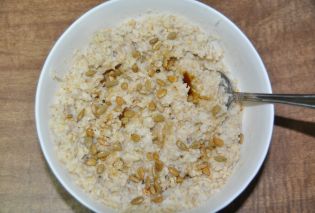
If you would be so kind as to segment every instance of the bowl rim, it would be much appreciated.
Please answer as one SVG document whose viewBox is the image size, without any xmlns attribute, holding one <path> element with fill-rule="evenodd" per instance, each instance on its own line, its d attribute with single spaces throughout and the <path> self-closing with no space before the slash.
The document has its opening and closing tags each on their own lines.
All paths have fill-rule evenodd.
<svg viewBox="0 0 315 213">
<path fill-rule="evenodd" d="M 42 134 L 39 109 L 40 107 L 40 99 L 41 89 L 44 83 L 44 73 L 48 72 L 48 65 L 55 52 L 57 48 L 61 43 L 69 32 L 84 19 L 92 14 L 96 11 L 108 6 L 124 0 L 112 0 L 101 3 L 92 8 L 85 12 L 70 25 L 59 37 L 56 42 L 51 49 L 45 61 L 40 73 L 39 79 L 37 83 L 35 99 L 35 117 L 36 129 L 41 149 L 44 155 L 44 157 L 54 175 L 59 182 L 66 190 L 69 194 L 86 207 L 93 211 L 98 212 L 97 208 L 90 203 L 85 200 L 80 196 L 76 194 L 66 182 L 60 176 L 57 170 L 53 165 L 51 161 L 51 157 L 48 152 L 44 144 L 44 138 Z M 268 106 L 269 110 L 269 126 L 268 135 L 266 135 L 266 143 L 268 140 L 268 144 L 266 144 L 266 149 L 262 151 L 261 157 L 257 163 L 257 165 L 252 173 L 252 175 L 247 177 L 245 181 L 241 185 L 240 190 L 239 190 L 232 194 L 225 200 L 215 209 L 210 210 L 215 212 L 220 210 L 227 206 L 241 194 L 248 186 L 253 180 L 257 174 L 261 167 L 267 155 L 271 142 L 273 130 L 274 116 L 274 106 L 275 105 L 271 104 Z M 249 39 L 242 30 L 227 17 L 222 13 L 218 11 L 210 6 L 198 1 L 194 0 L 182 0 L 191 4 L 195 4 L 200 7 L 215 14 L 225 21 L 229 23 L 232 28 L 242 37 L 247 44 L 253 51 L 258 62 L 262 69 L 261 70 L 266 81 L 267 92 L 272 93 L 272 89 L 270 80 L 266 69 L 262 60 L 254 46 Z"/>
</svg>

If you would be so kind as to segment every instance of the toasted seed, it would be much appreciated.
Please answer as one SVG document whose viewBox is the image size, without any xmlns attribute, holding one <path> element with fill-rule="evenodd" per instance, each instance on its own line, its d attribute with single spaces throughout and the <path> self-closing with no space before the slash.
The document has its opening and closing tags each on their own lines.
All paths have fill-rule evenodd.
<svg viewBox="0 0 315 213">
<path fill-rule="evenodd" d="M 176 177 L 180 175 L 179 171 L 174 167 L 168 167 L 168 170 L 170 174 Z"/>
<path fill-rule="evenodd" d="M 116 69 L 113 73 L 113 77 L 117 77 L 123 74 L 124 73 L 120 70 L 122 69 Z"/>
<path fill-rule="evenodd" d="M 157 42 L 153 45 L 152 49 L 155 50 L 155 51 L 160 49 L 162 45 L 162 43 L 163 42 L 159 41 Z"/>
<path fill-rule="evenodd" d="M 156 94 L 157 97 L 160 98 L 164 97 L 167 93 L 167 90 L 165 89 L 159 89 Z"/>
<path fill-rule="evenodd" d="M 158 123 L 159 122 L 163 122 L 165 119 L 163 115 L 159 114 L 158 114 L 154 116 L 153 119 L 154 121 Z"/>
<path fill-rule="evenodd" d="M 151 169 L 151 173 L 150 173 L 153 177 L 157 176 L 159 172 L 157 170 L 155 167 L 155 164 Z"/>
<path fill-rule="evenodd" d="M 175 32 L 170 32 L 167 37 L 167 39 L 172 40 L 176 39 L 177 35 L 177 33 Z"/>
<path fill-rule="evenodd" d="M 244 140 L 244 136 L 242 132 L 239 136 L 239 143 L 242 144 L 243 144 Z"/>
<path fill-rule="evenodd" d="M 130 120 L 126 117 L 123 117 L 121 120 L 122 124 L 126 125 L 129 121 Z"/>
<path fill-rule="evenodd" d="M 176 61 L 176 57 L 165 57 L 163 60 L 163 61 L 162 65 L 165 70 L 167 71 L 174 65 Z"/>
<path fill-rule="evenodd" d="M 100 91 L 96 91 L 92 93 L 92 97 L 98 99 L 100 95 Z"/>
<path fill-rule="evenodd" d="M 181 150 L 183 151 L 187 151 L 188 149 L 187 145 L 179 140 L 177 140 L 176 143 L 177 147 Z"/>
<path fill-rule="evenodd" d="M 216 147 L 213 145 L 210 144 L 205 148 L 209 151 L 211 151 L 215 149 Z"/>
<path fill-rule="evenodd" d="M 192 143 L 190 147 L 190 148 L 195 149 L 199 149 L 201 146 L 201 142 L 200 141 L 196 141 Z"/>
<path fill-rule="evenodd" d="M 71 114 L 67 114 L 66 117 L 66 119 L 72 119 L 73 117 L 73 115 Z"/>
<path fill-rule="evenodd" d="M 204 96 L 200 95 L 199 98 L 205 100 L 211 100 L 213 98 L 210 96 Z"/>
<path fill-rule="evenodd" d="M 91 137 L 86 136 L 85 138 L 84 136 L 84 143 L 88 146 L 90 146 L 93 142 L 93 138 Z"/>
<path fill-rule="evenodd" d="M 135 50 L 133 51 L 132 52 L 132 57 L 136 59 L 139 59 L 141 57 L 141 53 L 139 51 Z"/>
<path fill-rule="evenodd" d="M 158 182 L 159 180 L 159 176 L 158 175 L 154 175 L 153 178 L 154 182 Z"/>
<path fill-rule="evenodd" d="M 158 195 L 158 196 L 151 198 L 151 202 L 158 203 L 156 204 L 163 202 L 164 198 L 163 199 L 163 195 Z"/>
<path fill-rule="evenodd" d="M 213 141 L 213 137 L 210 141 L 209 139 L 208 146 L 207 148 L 211 150 L 215 149 L 216 147 L 216 146 Z"/>
<path fill-rule="evenodd" d="M 123 106 L 121 105 L 125 104 L 125 101 L 122 97 L 118 96 L 116 98 L 116 104 L 119 106 Z"/>
<path fill-rule="evenodd" d="M 98 108 L 99 107 L 95 104 L 92 104 L 91 106 L 91 110 L 94 116 L 97 117 L 98 117 L 97 113 L 96 112 Z"/>
<path fill-rule="evenodd" d="M 213 116 L 216 117 L 219 112 L 221 111 L 221 107 L 219 105 L 215 105 L 212 109 L 211 111 Z"/>
<path fill-rule="evenodd" d="M 136 176 L 141 180 L 144 180 L 145 174 L 145 169 L 143 167 L 139 167 L 136 172 Z"/>
<path fill-rule="evenodd" d="M 133 133 L 135 134 L 131 134 L 131 140 L 134 142 L 139 142 L 141 138 L 140 135 Z"/>
<path fill-rule="evenodd" d="M 162 187 L 161 187 L 157 176 L 155 177 L 154 178 L 154 187 L 157 193 L 161 193 L 162 191 Z"/>
<path fill-rule="evenodd" d="M 128 118 L 133 118 L 131 117 L 135 116 L 135 112 L 131 110 L 125 110 L 124 115 L 124 116 Z"/>
<path fill-rule="evenodd" d="M 118 81 L 116 80 L 112 80 L 110 81 L 106 81 L 104 82 L 104 86 L 108 88 L 118 85 Z"/>
<path fill-rule="evenodd" d="M 153 153 L 151 152 L 147 152 L 146 156 L 148 160 L 153 160 Z"/>
<path fill-rule="evenodd" d="M 91 144 L 90 149 L 91 150 L 89 150 L 92 155 L 95 155 L 97 153 L 97 149 L 95 144 Z"/>
<path fill-rule="evenodd" d="M 156 191 L 154 185 L 151 185 L 150 188 L 150 192 L 152 195 L 156 194 Z"/>
<path fill-rule="evenodd" d="M 120 142 L 117 142 L 112 145 L 112 150 L 115 151 L 122 151 L 122 146 Z"/>
<path fill-rule="evenodd" d="M 159 39 L 156 37 L 154 38 L 153 38 L 150 40 L 149 41 L 150 44 L 153 45 L 158 42 Z"/>
<path fill-rule="evenodd" d="M 110 80 L 114 79 L 116 75 L 115 74 L 115 70 L 112 70 L 108 72 L 107 75 L 108 79 Z M 106 75 L 105 74 L 105 76 L 106 76 Z M 109 77 L 110 77 L 110 78 L 109 79 Z"/>
<path fill-rule="evenodd" d="M 86 160 L 85 164 L 89 166 L 94 166 L 98 163 L 97 162 L 94 158 L 88 158 L 90 159 Z"/>
<path fill-rule="evenodd" d="M 90 158 L 91 159 L 97 160 L 97 158 L 98 160 L 97 155 L 91 155 Z"/>
<path fill-rule="evenodd" d="M 163 167 L 164 167 L 164 163 L 162 161 L 158 160 L 159 161 L 155 161 L 155 171 L 158 172 L 162 171 Z"/>
<path fill-rule="evenodd" d="M 105 70 L 102 75 L 105 76 L 112 72 L 113 71 L 115 70 L 111 68 L 106 70 Z"/>
<path fill-rule="evenodd" d="M 88 77 L 93 77 L 95 75 L 96 71 L 92 70 L 87 70 L 89 71 L 85 72 L 85 75 Z"/>
<path fill-rule="evenodd" d="M 149 92 L 152 90 L 151 80 L 150 82 L 150 80 L 146 80 L 144 84 L 145 90 Z"/>
<path fill-rule="evenodd" d="M 104 172 L 105 168 L 104 164 L 101 164 L 97 165 L 96 171 L 98 174 L 102 174 Z"/>
<path fill-rule="evenodd" d="M 107 81 L 107 77 L 106 76 L 102 76 L 104 77 L 99 81 L 101 85 L 102 84 L 105 88 L 105 82 Z"/>
<path fill-rule="evenodd" d="M 106 158 L 111 154 L 108 152 L 102 151 L 97 153 L 97 158 L 103 161 L 107 159 Z"/>
<path fill-rule="evenodd" d="M 156 106 L 154 102 L 152 101 L 148 104 L 148 108 L 150 111 L 154 111 L 156 108 Z"/>
<path fill-rule="evenodd" d="M 142 84 L 140 83 L 139 82 L 136 86 L 136 90 L 139 91 L 143 90 L 142 89 Z"/>
<path fill-rule="evenodd" d="M 193 97 L 190 95 L 188 95 L 187 100 L 188 102 L 192 102 L 193 101 Z"/>
<path fill-rule="evenodd" d="M 137 197 L 130 201 L 132 202 L 129 202 L 133 205 L 141 205 L 139 204 L 143 203 L 144 199 L 144 197 L 140 196 L 138 197 Z"/>
<path fill-rule="evenodd" d="M 131 68 L 133 72 L 137 73 L 139 70 L 139 68 L 137 64 L 135 64 L 137 63 L 133 64 Z"/>
<path fill-rule="evenodd" d="M 195 92 L 193 92 L 192 95 L 192 101 L 194 104 L 198 104 L 199 102 L 199 94 L 198 94 Z"/>
<path fill-rule="evenodd" d="M 89 137 L 93 138 L 94 136 L 94 132 L 92 128 L 87 128 L 86 131 L 86 136 Z"/>
<path fill-rule="evenodd" d="M 167 84 L 161 79 L 157 79 L 156 81 L 159 86 L 164 86 Z"/>
<path fill-rule="evenodd" d="M 77 117 L 77 121 L 78 123 L 81 119 L 82 121 L 83 116 L 84 118 L 85 113 L 85 109 L 84 108 L 78 113 Z"/>
<path fill-rule="evenodd" d="M 213 142 L 216 147 L 220 147 L 224 146 L 224 141 L 218 137 L 215 136 L 213 139 Z"/>
<path fill-rule="evenodd" d="M 202 169 L 202 173 L 208 176 L 210 176 L 211 173 L 209 167 L 206 167 Z"/>
<path fill-rule="evenodd" d="M 165 143 L 165 140 L 163 138 L 159 139 L 157 138 L 153 140 L 153 143 L 157 145 L 158 146 L 160 147 L 158 148 L 163 148 Z"/>
<path fill-rule="evenodd" d="M 177 176 L 176 179 L 176 183 L 181 184 L 182 182 L 183 184 L 184 178 L 180 176 Z"/>
<path fill-rule="evenodd" d="M 154 152 L 152 154 L 152 159 L 155 161 L 159 161 L 159 154 L 160 153 Z"/>
<path fill-rule="evenodd" d="M 107 105 L 102 105 L 98 107 L 96 111 L 96 115 L 99 116 L 105 113 L 108 107 Z"/>
<path fill-rule="evenodd" d="M 202 159 L 207 159 L 208 158 L 208 154 L 207 149 L 204 145 L 205 144 L 201 144 L 204 146 L 200 148 L 200 152 Z"/>
<path fill-rule="evenodd" d="M 155 74 L 155 70 L 151 69 L 148 71 L 148 76 L 151 77 L 153 77 Z"/>
<path fill-rule="evenodd" d="M 99 138 L 97 138 L 97 142 L 102 145 L 104 146 L 108 145 L 106 142 L 105 138 L 101 137 Z"/>
<path fill-rule="evenodd" d="M 116 106 L 113 110 L 116 112 L 121 112 L 122 111 L 122 107 L 120 106 Z"/>
<path fill-rule="evenodd" d="M 167 77 L 167 78 L 169 82 L 173 83 L 177 81 L 177 77 L 172 75 L 170 76 Z"/>
<path fill-rule="evenodd" d="M 168 62 L 168 66 L 170 67 L 174 65 L 177 59 L 176 57 L 170 57 L 170 58 Z"/>
<path fill-rule="evenodd" d="M 128 83 L 124 82 L 121 84 L 121 89 L 126 90 L 128 89 Z"/>
<path fill-rule="evenodd" d="M 139 183 L 141 181 L 138 177 L 134 175 L 130 175 L 128 178 L 129 180 L 135 183 Z"/>
<path fill-rule="evenodd" d="M 196 168 L 199 170 L 201 170 L 209 166 L 207 162 L 203 162 L 203 163 L 197 165 Z"/>
<path fill-rule="evenodd" d="M 143 195 L 149 196 L 150 194 L 150 193 L 149 189 L 144 188 L 142 191 L 143 193 Z"/>
<path fill-rule="evenodd" d="M 227 160 L 228 159 L 224 156 L 222 155 L 218 155 L 214 157 L 214 160 L 218 162 L 226 162 Z"/>
<path fill-rule="evenodd" d="M 114 71 L 114 77 L 117 77 L 123 74 L 123 70 L 121 69 L 121 65 L 119 68 Z M 117 65 L 116 64 L 116 66 L 117 66 Z"/>
<path fill-rule="evenodd" d="M 118 160 L 117 158 L 113 164 L 113 167 L 119 170 L 123 168 L 124 164 L 123 160 L 120 158 L 118 158 Z"/>
<path fill-rule="evenodd" d="M 150 178 L 148 175 L 145 180 L 145 188 L 148 189 L 150 188 Z"/>
<path fill-rule="evenodd" d="M 156 191 L 158 194 L 163 192 L 162 187 L 159 185 L 154 185 L 154 187 Z"/>
</svg>

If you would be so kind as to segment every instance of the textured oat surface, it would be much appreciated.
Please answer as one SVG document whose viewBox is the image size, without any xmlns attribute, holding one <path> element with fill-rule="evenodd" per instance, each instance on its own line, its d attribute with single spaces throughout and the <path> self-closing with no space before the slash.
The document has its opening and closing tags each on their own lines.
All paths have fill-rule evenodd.
<svg viewBox="0 0 315 213">
<path fill-rule="evenodd" d="M 240 106 L 236 104 L 227 110 L 225 106 L 226 96 L 220 87 L 220 76 L 218 71 L 228 73 L 224 65 L 224 56 L 216 38 L 181 17 L 168 14 L 150 13 L 137 18 L 127 20 L 114 28 L 101 30 L 94 35 L 87 49 L 76 52 L 71 68 L 62 79 L 51 114 L 51 124 L 56 140 L 58 156 L 73 175 L 74 179 L 83 189 L 108 206 L 124 211 L 178 211 L 198 206 L 207 200 L 211 195 L 222 187 L 239 159 L 241 119 Z"/>
</svg>

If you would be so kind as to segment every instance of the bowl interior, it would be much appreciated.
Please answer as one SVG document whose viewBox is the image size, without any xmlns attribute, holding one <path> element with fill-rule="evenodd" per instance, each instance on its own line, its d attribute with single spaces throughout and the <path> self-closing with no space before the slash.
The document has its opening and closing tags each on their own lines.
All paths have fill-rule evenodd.
<svg viewBox="0 0 315 213">
<path fill-rule="evenodd" d="M 105 206 L 93 200 L 74 184 L 71 178 L 56 157 L 53 139 L 49 127 L 49 110 L 56 90 L 58 86 L 51 76 L 51 72 L 54 71 L 61 76 L 66 72 L 75 50 L 83 48 L 87 45 L 90 37 L 94 32 L 100 29 L 114 26 L 126 18 L 135 17 L 149 10 L 169 12 L 183 16 L 210 32 L 219 36 L 225 53 L 225 62 L 233 76 L 237 80 L 240 91 L 255 92 L 271 92 L 270 82 L 262 61 L 253 46 L 240 30 L 230 21 L 220 13 L 196 1 L 190 0 L 132 0 L 114 0 L 102 4 L 89 11 L 72 24 L 56 43 L 45 62 L 38 84 L 36 98 L 36 124 L 42 150 L 50 167 L 62 185 L 78 200 L 86 206 L 97 212 L 113 212 Z M 255 176 L 259 169 L 268 151 L 273 125 L 273 105 L 254 105 L 245 107 L 243 114 L 243 131 L 245 139 L 241 149 L 241 160 L 223 189 L 210 199 L 205 205 L 193 211 L 195 212 L 211 212 L 219 210 L 228 204 L 239 195 Z"/>
</svg>

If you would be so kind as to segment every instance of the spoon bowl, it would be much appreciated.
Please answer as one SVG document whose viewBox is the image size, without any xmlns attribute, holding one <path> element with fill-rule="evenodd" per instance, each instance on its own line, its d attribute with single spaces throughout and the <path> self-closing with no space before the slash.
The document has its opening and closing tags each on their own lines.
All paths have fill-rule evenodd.
<svg viewBox="0 0 315 213">
<path fill-rule="evenodd" d="M 257 102 L 274 103 L 278 103 L 298 106 L 310 108 L 315 108 L 315 94 L 273 94 L 257 93 L 253 93 L 235 92 L 232 86 L 232 84 L 230 80 L 223 72 L 217 71 L 220 75 L 221 77 L 221 81 L 219 85 L 221 87 L 228 97 L 225 105 L 229 109 L 232 103 L 236 101 L 241 102 L 247 101 L 248 102 Z"/>
</svg>

